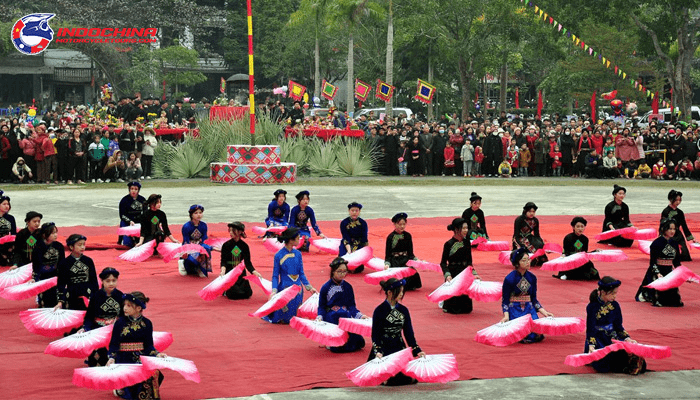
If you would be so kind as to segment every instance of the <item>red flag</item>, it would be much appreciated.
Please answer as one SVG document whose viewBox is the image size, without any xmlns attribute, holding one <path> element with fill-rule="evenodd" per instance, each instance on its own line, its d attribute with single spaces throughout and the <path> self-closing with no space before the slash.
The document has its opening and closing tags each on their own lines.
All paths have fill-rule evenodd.
<svg viewBox="0 0 700 400">
<path fill-rule="evenodd" d="M 652 102 L 652 113 L 654 114 L 658 114 L 659 112 L 659 102 L 658 91 L 657 91 Z"/>
<path fill-rule="evenodd" d="M 590 101 L 591 113 L 591 118 L 594 123 L 595 123 L 596 119 L 596 92 L 595 90 Z"/>
<path fill-rule="evenodd" d="M 673 101 L 673 88 L 671 88 L 670 93 L 670 106 L 671 114 L 672 116 L 674 112 Z"/>
<path fill-rule="evenodd" d="M 537 114 L 538 118 L 541 118 L 542 111 L 543 105 L 542 92 L 543 91 L 539 90 L 538 95 Z"/>
<path fill-rule="evenodd" d="M 515 92 L 515 108 L 517 109 L 521 108 L 519 106 L 519 89 L 520 88 L 516 87 Z"/>
<path fill-rule="evenodd" d="M 603 98 L 607 100 L 611 100 L 615 99 L 616 96 L 618 91 L 616 90 L 612 90 L 614 91 L 604 93 L 600 96 Z"/>
</svg>

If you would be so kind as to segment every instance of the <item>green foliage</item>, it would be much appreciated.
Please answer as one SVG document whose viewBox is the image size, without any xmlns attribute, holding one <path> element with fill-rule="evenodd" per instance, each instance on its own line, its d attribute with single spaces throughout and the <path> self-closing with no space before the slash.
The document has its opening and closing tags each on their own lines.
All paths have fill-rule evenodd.
<svg viewBox="0 0 700 400">
<path fill-rule="evenodd" d="M 280 140 L 278 144 L 280 147 L 280 157 L 282 162 L 297 163 L 297 173 L 300 175 L 304 174 L 305 176 L 309 171 L 309 159 L 307 151 L 307 145 L 306 140 L 295 137 L 288 137 Z"/>
<path fill-rule="evenodd" d="M 308 166 L 310 175 L 315 176 L 339 176 L 342 174 L 337 159 L 334 147 L 334 141 L 323 142 L 321 139 L 313 139 L 308 142 L 306 147 L 308 154 Z"/>
<path fill-rule="evenodd" d="M 349 176 L 370 176 L 375 174 L 371 168 L 377 163 L 376 156 L 373 147 L 372 142 L 364 140 L 350 139 L 344 144 L 338 140 L 335 141 L 337 160 L 337 165 L 344 175 Z"/>
</svg>

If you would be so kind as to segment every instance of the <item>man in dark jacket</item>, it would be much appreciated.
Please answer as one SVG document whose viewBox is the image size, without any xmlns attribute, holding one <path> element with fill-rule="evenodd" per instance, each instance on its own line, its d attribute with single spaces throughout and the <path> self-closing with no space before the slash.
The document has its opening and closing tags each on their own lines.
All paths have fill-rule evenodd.
<svg viewBox="0 0 700 400">
<path fill-rule="evenodd" d="M 497 175 L 497 169 L 503 158 L 503 146 L 501 138 L 499 136 L 499 131 L 494 128 L 490 128 L 494 130 L 484 139 L 483 148 L 484 160 L 482 164 L 482 174 L 489 177 L 493 175 Z"/>
</svg>

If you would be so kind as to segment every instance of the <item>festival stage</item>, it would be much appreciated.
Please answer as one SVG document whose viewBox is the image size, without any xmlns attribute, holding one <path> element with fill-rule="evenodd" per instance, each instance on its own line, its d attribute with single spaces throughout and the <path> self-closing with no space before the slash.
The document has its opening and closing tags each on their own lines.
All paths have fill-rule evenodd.
<svg viewBox="0 0 700 400">
<path fill-rule="evenodd" d="M 241 396 L 324 387 L 353 387 L 344 373 L 366 362 L 370 341 L 363 351 L 347 354 L 333 354 L 287 325 L 274 325 L 248 316 L 268 299 L 255 285 L 252 299 L 234 302 L 222 297 L 210 302 L 203 301 L 196 293 L 219 273 L 219 253 L 214 253 L 214 275 L 207 279 L 179 276 L 175 260 L 166 264 L 157 256 L 144 263 L 129 263 L 115 259 L 123 250 L 88 250 L 86 254 L 94 259 L 98 271 L 109 265 L 121 271 L 118 288 L 124 292 L 141 290 L 152 300 L 144 314 L 153 322 L 154 330 L 172 332 L 175 342 L 165 351 L 168 355 L 194 360 L 201 375 L 201 384 L 187 381 L 175 372 L 166 370 L 161 394 L 164 399 L 194 399 Z M 403 302 L 410 310 L 418 343 L 427 354 L 455 353 L 462 380 L 547 375 L 593 373 L 590 367 L 573 368 L 563 364 L 565 356 L 584 351 L 584 333 L 546 338 L 544 342 L 530 345 L 516 344 L 504 348 L 487 346 L 474 341 L 475 332 L 499 321 L 502 317 L 500 303 L 474 303 L 474 312 L 466 315 L 445 314 L 425 297 L 443 282 L 442 275 L 432 272 L 420 272 L 424 288 L 407 294 Z M 624 250 L 630 259 L 617 263 L 594 263 L 602 275 L 611 275 L 623 281 L 617 300 L 622 306 L 625 329 L 640 343 L 672 346 L 672 357 L 662 360 L 647 360 L 649 369 L 655 371 L 700 369 L 700 317 L 700 285 L 686 283 L 679 288 L 685 308 L 658 308 L 632 300 L 648 266 L 649 257 L 643 253 L 635 246 Z M 20 311 L 35 307 L 34 300 L 10 301 L 0 299 L 0 398 L 52 399 L 113 398 L 113 394 L 72 386 L 73 369 L 83 367 L 82 360 L 47 356 L 43 351 L 52 339 L 32 334 L 24 328 L 18 315 Z M 538 279 L 538 298 L 545 308 L 556 315 L 584 317 L 589 294 L 596 286 L 595 282 L 562 281 L 551 277 L 552 272 L 532 268 Z M 445 229 L 451 218 L 409 218 L 407 229 L 413 236 L 415 253 L 420 259 L 439 263 L 443 243 L 452 235 Z M 500 282 L 513 269 L 498 262 L 498 252 L 473 252 L 474 264 L 483 280 Z M 385 298 L 379 287 L 367 284 L 362 279 L 362 275 L 348 275 L 347 280 L 353 285 L 359 309 L 368 315 Z M 103 247 L 116 243 L 116 227 L 59 227 L 59 238 L 62 242 L 70 233 L 82 233 L 88 237 L 88 246 Z M 318 290 L 329 278 L 328 264 L 334 256 L 318 252 L 311 246 L 311 253 L 304 253 L 305 274 Z M 560 245 L 564 236 L 570 232 L 570 216 L 540 216 L 542 238 Z M 273 256 L 250 231 L 251 223 L 246 223 L 253 264 L 266 279 L 271 277 Z M 375 250 L 375 256 L 383 258 L 386 236 L 394 227 L 388 219 L 369 220 L 370 244 Z M 486 217 L 491 240 L 511 240 L 514 216 Z M 600 231 L 603 216 L 590 216 L 586 233 L 591 241 L 590 250 L 607 247 L 596 244 L 592 237 Z M 632 215 L 632 220 L 638 228 L 657 228 L 659 216 L 655 215 Z M 321 230 L 330 237 L 339 237 L 338 221 L 319 223 Z M 225 223 L 209 224 L 209 237 L 227 237 Z M 694 234 L 700 232 L 699 214 L 687 214 Z M 700 273 L 700 252 L 692 252 L 695 261 L 683 264 Z M 180 226 L 170 226 L 176 237 L 180 237 Z"/>
</svg>

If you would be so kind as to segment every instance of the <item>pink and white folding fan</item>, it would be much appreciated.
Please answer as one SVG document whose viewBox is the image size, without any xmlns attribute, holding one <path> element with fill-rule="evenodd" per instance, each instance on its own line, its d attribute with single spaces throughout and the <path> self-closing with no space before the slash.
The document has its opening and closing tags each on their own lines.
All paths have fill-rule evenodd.
<svg viewBox="0 0 700 400">
<path fill-rule="evenodd" d="M 323 321 L 306 319 L 297 317 L 293 317 L 290 321 L 290 326 L 298 331 L 307 338 L 323 345 L 336 347 L 344 345 L 348 339 L 348 334 L 337 325 Z"/>
<path fill-rule="evenodd" d="M 164 257 L 168 254 L 178 249 L 183 245 L 179 243 L 169 242 L 162 242 L 157 245 L 156 249 L 161 256 Z"/>
<path fill-rule="evenodd" d="M 483 251 L 504 251 L 510 249 L 511 245 L 508 241 L 487 241 L 486 242 L 482 242 L 477 245 L 476 250 Z"/>
<path fill-rule="evenodd" d="M 603 359 L 605 356 L 614 351 L 623 350 L 624 346 L 620 343 L 613 343 L 613 344 L 589 353 L 583 353 L 572 355 L 568 355 L 565 359 L 564 363 L 571 366 L 576 367 L 587 365 L 599 360 Z"/>
<path fill-rule="evenodd" d="M 651 240 L 656 239 L 659 235 L 658 229 L 648 228 L 643 229 L 639 229 L 634 232 L 630 233 L 623 234 L 622 236 L 627 239 L 638 240 Z"/>
<path fill-rule="evenodd" d="M 77 368 L 74 371 L 72 382 L 76 386 L 99 390 L 111 390 L 120 389 L 137 384 L 146 380 L 153 374 L 141 364 L 111 364 L 113 365 L 103 367 Z"/>
<path fill-rule="evenodd" d="M 352 318 L 339 318 L 339 322 L 338 327 L 343 330 L 348 332 L 357 334 L 362 336 L 371 337 L 372 323 L 372 319 Z"/>
<path fill-rule="evenodd" d="M 317 318 L 318 314 L 319 298 L 319 293 L 317 292 L 308 298 L 297 310 L 297 316 L 301 318 L 313 319 Z"/>
<path fill-rule="evenodd" d="M 560 335 L 583 332 L 586 330 L 586 324 L 583 319 L 576 317 L 546 317 L 532 320 L 531 327 L 532 332 L 539 334 L 554 335 Z"/>
<path fill-rule="evenodd" d="M 260 278 L 255 275 L 250 274 L 252 275 L 247 275 L 243 278 L 255 284 L 262 289 L 264 293 L 268 296 L 272 293 L 272 282 L 269 280 L 262 278 Z"/>
<path fill-rule="evenodd" d="M 32 275 L 32 263 L 23 266 L 0 273 L 0 289 L 2 289 L 24 283 L 31 279 Z"/>
<path fill-rule="evenodd" d="M 637 355 L 646 358 L 656 359 L 660 359 L 667 358 L 671 356 L 671 349 L 669 346 L 649 345 L 638 343 L 623 341 L 614 340 L 612 341 L 623 345 L 626 351 Z"/>
<path fill-rule="evenodd" d="M 385 260 L 381 259 L 377 257 L 373 257 L 364 264 L 367 267 L 373 270 L 374 271 L 383 271 L 385 266 Z"/>
<path fill-rule="evenodd" d="M 31 332 L 42 336 L 51 337 L 60 336 L 74 328 L 82 325 L 86 311 L 81 311 L 64 309 L 42 308 L 37 309 L 30 309 L 19 313 L 20 318 L 25 327 Z"/>
<path fill-rule="evenodd" d="M 536 250 L 534 253 L 533 253 L 529 255 L 530 260 L 532 260 L 538 257 L 540 257 L 546 255 L 544 248 Z"/>
<path fill-rule="evenodd" d="M 288 228 L 285 226 L 272 226 L 265 228 L 258 226 L 252 226 L 250 231 L 254 234 L 259 235 L 263 235 L 269 232 L 269 233 L 280 234 L 286 230 Z"/>
<path fill-rule="evenodd" d="M 478 331 L 475 337 L 477 342 L 489 345 L 503 347 L 518 342 L 527 336 L 531 331 L 532 316 L 528 314 L 512 320 L 498 323 Z"/>
<path fill-rule="evenodd" d="M 588 253 L 589 259 L 593 261 L 608 262 L 618 262 L 623 261 L 628 259 L 628 256 L 622 250 L 616 249 L 609 250 L 599 250 Z"/>
<path fill-rule="evenodd" d="M 166 350 L 173 342 L 173 336 L 171 332 L 154 331 L 152 336 L 153 336 L 154 347 L 155 347 L 157 351 L 162 352 Z"/>
<path fill-rule="evenodd" d="M 231 239 L 229 238 L 210 238 L 204 241 L 204 243 L 208 245 L 214 250 L 220 251 L 223 244 L 229 240 Z"/>
<path fill-rule="evenodd" d="M 485 237 L 481 236 L 479 236 L 472 240 L 470 241 L 470 245 L 475 246 L 476 246 L 481 243 L 485 243 L 488 241 Z"/>
<path fill-rule="evenodd" d="M 16 237 L 15 235 L 7 235 L 0 238 L 0 244 L 3 244 L 15 241 Z"/>
<path fill-rule="evenodd" d="M 547 252 L 559 253 L 563 253 L 563 249 L 562 246 L 556 243 L 545 243 L 543 247 L 544 251 Z"/>
<path fill-rule="evenodd" d="M 119 227 L 117 230 L 117 235 L 133 237 L 138 237 L 140 236 L 141 228 L 141 224 L 136 224 L 129 226 Z"/>
<path fill-rule="evenodd" d="M 421 271 L 430 271 L 435 272 L 442 273 L 441 265 L 437 264 L 428 262 L 426 261 L 410 260 L 405 264 L 408 266 L 413 267 Z"/>
<path fill-rule="evenodd" d="M 57 277 L 53 277 L 51 278 L 31 283 L 28 282 L 0 289 L 0 297 L 9 300 L 23 300 L 32 297 L 57 285 Z"/>
<path fill-rule="evenodd" d="M 584 252 L 580 252 L 571 255 L 550 260 L 544 263 L 541 268 L 542 270 L 553 271 L 566 271 L 578 268 L 589 262 L 589 255 Z"/>
<path fill-rule="evenodd" d="M 512 251 L 501 251 L 498 256 L 498 259 L 501 264 L 510 266 L 511 264 L 512 266 L 510 259 Z"/>
<path fill-rule="evenodd" d="M 485 302 L 492 302 L 501 301 L 502 297 L 502 290 L 503 284 L 499 282 L 489 281 L 485 281 L 478 279 L 474 279 L 472 284 L 467 288 L 465 293 L 473 300 Z"/>
<path fill-rule="evenodd" d="M 650 255 L 650 246 L 652 242 L 652 241 L 643 240 L 639 240 L 638 243 L 638 247 L 639 249 L 643 254 Z"/>
<path fill-rule="evenodd" d="M 137 262 L 142 262 L 146 260 L 153 255 L 156 244 L 155 240 L 151 240 L 141 245 L 142 246 L 135 247 L 121 254 L 118 258 L 124 261 Z"/>
<path fill-rule="evenodd" d="M 349 379 L 358 386 L 375 386 L 380 384 L 401 371 L 413 357 L 411 348 L 407 348 L 398 352 L 384 356 L 380 359 L 376 358 L 365 363 L 351 371 L 346 373 Z"/>
<path fill-rule="evenodd" d="M 245 267 L 244 263 L 242 261 L 241 263 L 223 276 L 220 275 L 197 293 L 204 301 L 211 301 L 219 297 L 227 290 L 235 284 L 242 273 Z"/>
<path fill-rule="evenodd" d="M 665 291 L 670 289 L 677 288 L 690 279 L 697 277 L 697 275 L 686 267 L 684 266 L 679 266 L 665 276 L 656 280 L 645 286 L 645 287 L 661 291 Z"/>
<path fill-rule="evenodd" d="M 386 270 L 379 271 L 370 273 L 364 276 L 365 282 L 371 284 L 378 284 L 382 281 L 385 281 L 391 278 L 395 278 L 399 280 L 413 275 L 417 272 L 414 268 L 406 267 L 402 267 L 398 268 L 390 268 Z"/>
<path fill-rule="evenodd" d="M 284 243 L 280 242 L 275 238 L 266 238 L 262 240 L 264 246 L 269 252 L 276 253 L 284 247 Z M 304 236 L 300 236 L 299 243 L 293 248 L 298 249 L 303 246 L 306 239 Z"/>
<path fill-rule="evenodd" d="M 151 372 L 162 369 L 169 369 L 177 372 L 182 375 L 186 379 L 200 384 L 200 376 L 196 366 L 193 361 L 185 359 L 167 356 L 162 358 L 158 357 L 146 356 L 141 355 L 140 358 L 142 364 L 145 369 Z"/>
<path fill-rule="evenodd" d="M 343 258 L 348 261 L 348 269 L 353 270 L 367 262 L 373 257 L 373 251 L 372 247 L 367 246 L 351 253 L 345 254 Z"/>
<path fill-rule="evenodd" d="M 339 250 L 341 239 L 327 238 L 316 238 L 310 240 L 310 244 L 315 247 L 320 251 L 330 254 L 337 255 L 339 254 Z"/>
<path fill-rule="evenodd" d="M 614 237 L 621 236 L 627 234 L 632 234 L 638 230 L 633 227 L 626 227 L 628 228 L 615 229 L 599 233 L 595 235 L 594 239 L 598 241 L 610 239 Z"/>
<path fill-rule="evenodd" d="M 92 351 L 99 348 L 108 346 L 111 336 L 113 325 L 109 325 L 92 330 L 76 333 L 50 343 L 46 348 L 44 353 L 58 357 L 79 358 L 84 358 L 90 355 Z"/>
<path fill-rule="evenodd" d="M 292 299 L 300 293 L 301 289 L 299 285 L 293 285 L 275 294 L 268 302 L 267 302 L 257 310 L 253 313 L 249 313 L 249 316 L 254 317 L 262 317 L 267 315 L 277 310 L 282 308 Z"/>
<path fill-rule="evenodd" d="M 163 261 L 168 262 L 174 259 L 178 259 L 185 254 L 208 254 L 205 248 L 198 244 L 185 244 L 180 246 L 176 249 L 169 252 L 163 256 Z"/>
<path fill-rule="evenodd" d="M 690 249 L 699 250 L 700 250 L 700 243 L 690 242 L 688 242 L 688 246 Z"/>
<path fill-rule="evenodd" d="M 470 266 L 449 281 L 445 282 L 426 297 L 432 302 L 437 303 L 459 295 L 465 294 L 466 290 L 470 287 L 474 280 L 472 273 L 472 269 Z"/>
<path fill-rule="evenodd" d="M 407 375 L 421 382 L 436 383 L 445 383 L 459 379 L 459 373 L 456 358 L 453 354 L 438 354 L 434 355 L 427 355 L 424 357 L 419 357 L 409 362 L 402 372 Z"/>
</svg>

